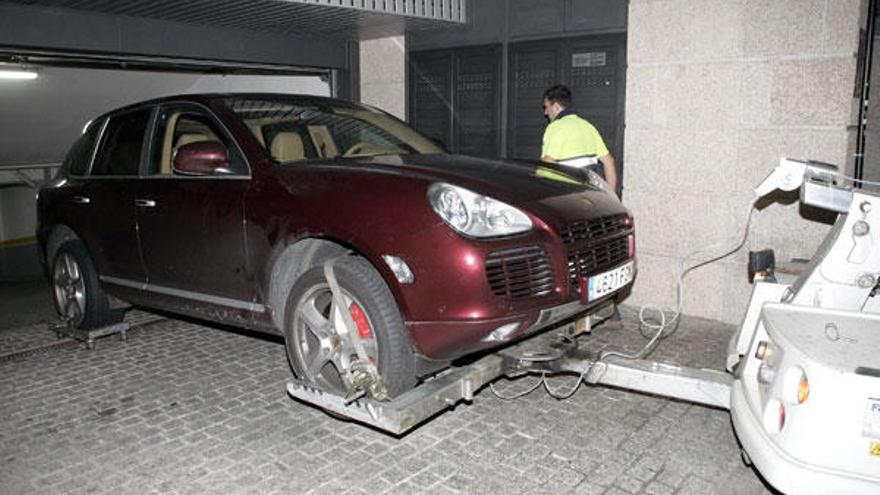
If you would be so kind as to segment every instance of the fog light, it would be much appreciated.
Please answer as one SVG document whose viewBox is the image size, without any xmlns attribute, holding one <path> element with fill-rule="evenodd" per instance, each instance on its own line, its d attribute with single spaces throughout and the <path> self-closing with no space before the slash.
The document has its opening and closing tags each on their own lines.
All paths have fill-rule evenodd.
<svg viewBox="0 0 880 495">
<path fill-rule="evenodd" d="M 771 434 L 775 434 L 780 432 L 784 426 L 786 414 L 784 404 L 774 398 L 768 401 L 764 410 L 763 419 L 763 425 L 766 431 Z"/>
<path fill-rule="evenodd" d="M 764 385 L 768 385 L 774 381 L 776 375 L 776 371 L 774 367 L 766 363 L 762 363 L 758 368 L 757 377 L 758 382 Z"/>
<path fill-rule="evenodd" d="M 504 341 L 511 337 L 518 328 L 520 323 L 516 322 L 498 327 L 481 340 L 485 342 L 495 342 Z"/>
<path fill-rule="evenodd" d="M 778 415 L 778 431 L 782 430 L 784 426 L 786 417 L 786 412 L 784 404 L 780 403 L 779 406 Z"/>
<path fill-rule="evenodd" d="M 383 255 L 382 257 L 397 279 L 402 284 L 411 284 L 414 280 L 414 275 L 404 260 L 398 257 L 390 255 Z"/>
</svg>

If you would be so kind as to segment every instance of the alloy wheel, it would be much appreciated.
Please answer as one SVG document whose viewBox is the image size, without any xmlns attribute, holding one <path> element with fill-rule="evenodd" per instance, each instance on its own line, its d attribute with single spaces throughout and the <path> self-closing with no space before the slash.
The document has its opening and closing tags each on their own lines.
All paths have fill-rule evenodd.
<svg viewBox="0 0 880 495">
<path fill-rule="evenodd" d="M 65 320 L 71 322 L 75 325 L 81 321 L 85 313 L 86 303 L 86 288 L 81 269 L 74 257 L 65 252 L 59 255 L 54 265 L 53 274 L 53 289 L 56 306 L 61 317 Z"/>
<path fill-rule="evenodd" d="M 311 288 L 301 297 L 293 317 L 293 334 L 295 359 L 299 364 L 303 375 L 301 379 L 328 391 L 347 393 L 351 383 L 348 371 L 354 361 L 358 358 L 354 339 L 360 339 L 367 356 L 378 367 L 378 346 L 371 321 L 365 311 L 363 304 L 343 289 L 343 298 L 347 308 L 339 308 L 332 297 L 332 293 L 328 285 L 322 284 Z M 341 310 L 347 311 L 355 323 L 357 335 L 350 335 L 345 326 Z"/>
</svg>

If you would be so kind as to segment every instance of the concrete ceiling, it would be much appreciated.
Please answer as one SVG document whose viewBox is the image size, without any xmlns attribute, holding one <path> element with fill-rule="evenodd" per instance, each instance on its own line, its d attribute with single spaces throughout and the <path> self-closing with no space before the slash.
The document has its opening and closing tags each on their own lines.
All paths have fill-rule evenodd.
<svg viewBox="0 0 880 495">
<path fill-rule="evenodd" d="M 466 0 L 184 0 L 10 0 L 13 4 L 70 9 L 85 12 L 107 14 L 186 23 L 221 28 L 239 29 L 289 35 L 321 36 L 331 38 L 364 39 L 451 27 L 466 23 Z"/>
</svg>

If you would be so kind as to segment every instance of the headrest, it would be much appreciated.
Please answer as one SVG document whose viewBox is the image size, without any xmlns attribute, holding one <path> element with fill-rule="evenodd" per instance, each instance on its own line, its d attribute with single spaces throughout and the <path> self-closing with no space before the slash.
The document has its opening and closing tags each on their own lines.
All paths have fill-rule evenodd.
<svg viewBox="0 0 880 495">
<path fill-rule="evenodd" d="M 206 134 L 196 133 L 188 133 L 180 135 L 175 146 L 177 148 L 189 144 L 196 142 L 207 141 L 212 141 L 216 139 L 214 137 Z"/>
<path fill-rule="evenodd" d="M 283 162 L 301 160 L 305 158 L 303 143 L 301 138 L 298 133 L 289 131 L 279 132 L 272 140 L 270 151 L 271 155 L 277 160 Z"/>
</svg>

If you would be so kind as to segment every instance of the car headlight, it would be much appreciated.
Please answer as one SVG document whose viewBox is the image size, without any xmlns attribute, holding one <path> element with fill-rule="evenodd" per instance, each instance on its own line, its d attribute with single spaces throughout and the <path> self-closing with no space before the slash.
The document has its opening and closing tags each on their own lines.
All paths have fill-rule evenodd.
<svg viewBox="0 0 880 495">
<path fill-rule="evenodd" d="M 533 225 L 528 216 L 520 210 L 500 201 L 473 192 L 463 188 L 444 183 L 435 183 L 428 188 L 428 198 L 433 209 L 448 225 L 458 232 L 473 237 L 491 237 L 515 234 L 531 230 Z"/>
<path fill-rule="evenodd" d="M 592 186 L 600 189 L 608 193 L 616 196 L 616 193 L 604 179 L 597 173 L 591 170 L 586 170 L 587 174 L 588 183 Z"/>
</svg>

